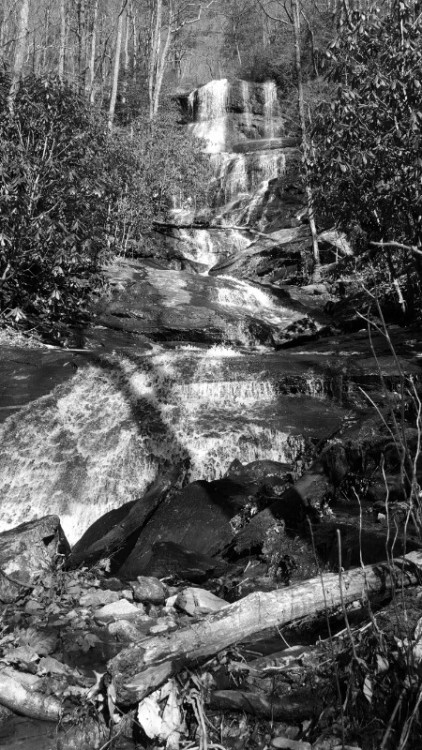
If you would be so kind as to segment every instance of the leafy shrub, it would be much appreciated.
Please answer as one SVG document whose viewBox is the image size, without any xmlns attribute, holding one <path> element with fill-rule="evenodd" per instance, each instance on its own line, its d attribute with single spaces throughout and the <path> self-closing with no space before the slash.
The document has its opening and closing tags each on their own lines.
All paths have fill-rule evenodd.
<svg viewBox="0 0 422 750">
<path fill-rule="evenodd" d="M 153 236 L 153 221 L 165 220 L 171 207 L 187 207 L 197 210 L 206 206 L 211 178 L 209 159 L 202 153 L 200 143 L 188 137 L 186 127 L 179 122 L 179 112 L 174 102 L 169 99 L 163 103 L 157 119 L 152 123 L 146 118 L 141 117 L 132 123 L 130 130 L 117 132 L 108 145 L 110 172 L 118 198 L 112 216 L 116 242 L 120 247 L 137 247 L 137 252 L 150 254 Z"/>
<path fill-rule="evenodd" d="M 318 112 L 313 135 L 316 156 L 310 165 L 317 210 L 322 223 L 339 225 L 345 229 L 357 224 L 370 240 L 400 240 L 416 245 L 422 241 L 422 159 L 420 149 L 422 130 L 422 59 L 420 53 L 422 34 L 422 4 L 413 0 L 400 0 L 387 15 L 377 10 L 367 15 L 355 13 L 352 20 L 352 28 L 346 28 L 329 50 L 329 78 L 337 87 L 337 95 Z"/>
<path fill-rule="evenodd" d="M 106 137 L 99 124 L 94 122 L 85 103 L 66 85 L 54 79 L 26 78 L 18 88 L 13 115 L 8 111 L 7 102 L 10 81 L 6 74 L 0 72 L 0 315 L 4 318 L 59 335 L 63 326 L 80 322 L 84 319 L 89 292 L 100 284 L 99 263 L 107 244 L 108 202 L 111 196 L 109 179 L 104 164 Z"/>
</svg>

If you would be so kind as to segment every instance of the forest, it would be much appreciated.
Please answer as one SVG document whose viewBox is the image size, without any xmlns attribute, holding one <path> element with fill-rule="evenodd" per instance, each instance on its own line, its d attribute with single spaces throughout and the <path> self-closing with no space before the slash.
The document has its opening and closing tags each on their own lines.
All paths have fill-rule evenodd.
<svg viewBox="0 0 422 750">
<path fill-rule="evenodd" d="M 184 2 L 180 0 L 114 3 L 86 0 L 15 2 L 9 1 L 0 10 L 1 87 L 1 199 L 0 313 L 3 321 L 42 330 L 85 320 L 90 293 L 102 286 L 100 268 L 105 256 L 150 242 L 152 221 L 164 215 L 175 193 L 194 200 L 199 209 L 210 201 L 210 174 L 199 145 L 186 138 L 177 104 L 177 92 L 191 90 L 210 79 L 229 77 L 256 81 L 275 80 L 295 128 L 302 133 L 303 171 L 312 220 L 321 228 L 337 226 L 351 234 L 360 252 L 366 253 L 371 242 L 398 242 L 377 255 L 377 263 L 388 266 L 388 273 L 410 316 L 416 313 L 419 296 L 420 159 L 419 146 L 421 89 L 419 75 L 420 4 L 413 2 L 384 2 L 381 9 L 368 0 L 304 0 L 300 3 L 254 0 Z M 318 266 L 318 251 L 314 240 L 314 258 Z"/>
<path fill-rule="evenodd" d="M 0 745 L 9 750 L 330 750 L 419 750 L 422 736 L 422 394 L 421 390 L 422 250 L 422 0 L 2 0 L 0 14 Z"/>
</svg>

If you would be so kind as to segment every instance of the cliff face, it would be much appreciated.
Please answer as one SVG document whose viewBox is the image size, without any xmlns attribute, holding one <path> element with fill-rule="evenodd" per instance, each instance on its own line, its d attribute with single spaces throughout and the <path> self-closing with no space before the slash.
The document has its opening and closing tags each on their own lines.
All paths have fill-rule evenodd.
<svg viewBox="0 0 422 750">
<path fill-rule="evenodd" d="M 224 79 L 213 81 L 189 93 L 179 95 L 181 110 L 193 136 L 201 140 L 205 151 L 210 154 L 215 176 L 215 194 L 213 208 L 217 210 L 217 217 L 225 223 L 234 223 L 244 226 L 253 225 L 264 231 L 269 223 L 272 230 L 291 225 L 292 208 L 296 211 L 302 200 L 299 173 L 299 140 L 296 123 L 292 124 L 283 113 L 283 105 L 274 82 L 257 83 L 241 80 L 230 81 Z"/>
</svg>

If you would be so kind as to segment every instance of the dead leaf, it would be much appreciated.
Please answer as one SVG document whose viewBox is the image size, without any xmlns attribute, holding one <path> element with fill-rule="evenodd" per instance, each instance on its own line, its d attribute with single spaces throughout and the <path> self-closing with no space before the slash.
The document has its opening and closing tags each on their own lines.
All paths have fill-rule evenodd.
<svg viewBox="0 0 422 750">
<path fill-rule="evenodd" d="M 157 739 L 162 742 L 166 742 L 167 750 L 178 750 L 180 739 L 180 735 L 186 730 L 177 683 L 171 679 L 160 689 L 155 691 L 141 702 L 138 707 L 138 720 L 146 734 L 151 739 Z"/>
<path fill-rule="evenodd" d="M 13 663 L 25 663 L 27 664 L 38 661 L 39 657 L 36 651 L 27 645 L 25 646 L 13 647 L 6 650 L 3 657 L 6 662 Z"/>
<path fill-rule="evenodd" d="M 37 670 L 38 675 L 52 674 L 73 675 L 73 672 L 71 668 L 54 658 L 50 656 L 48 656 L 40 659 Z"/>
<path fill-rule="evenodd" d="M 377 663 L 377 672 L 378 674 L 382 674 L 389 670 L 389 663 L 387 659 L 383 656 L 379 654 L 376 655 Z"/>
<path fill-rule="evenodd" d="M 57 646 L 58 640 L 57 634 L 53 631 L 44 631 L 33 628 L 29 628 L 25 631 L 20 631 L 19 638 L 19 643 L 22 645 L 26 645 L 32 648 L 39 656 L 46 656 L 54 652 Z"/>
<path fill-rule="evenodd" d="M 367 702 L 372 703 L 373 692 L 372 681 L 369 675 L 366 675 L 363 686 L 363 691 L 365 698 L 369 701 Z"/>
</svg>

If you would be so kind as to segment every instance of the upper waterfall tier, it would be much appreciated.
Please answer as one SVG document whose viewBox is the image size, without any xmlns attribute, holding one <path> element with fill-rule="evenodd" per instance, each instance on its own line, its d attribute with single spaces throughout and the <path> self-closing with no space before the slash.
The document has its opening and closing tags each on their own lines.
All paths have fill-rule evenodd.
<svg viewBox="0 0 422 750">
<path fill-rule="evenodd" d="M 226 79 L 212 81 L 198 88 L 185 97 L 179 97 L 187 119 L 193 123 L 192 130 L 195 135 L 205 141 L 205 149 L 210 153 L 230 151 L 232 145 L 240 141 L 279 137 L 285 135 L 285 124 L 281 114 L 281 109 L 275 84 L 272 80 L 261 84 L 238 80 L 231 83 Z"/>
</svg>

